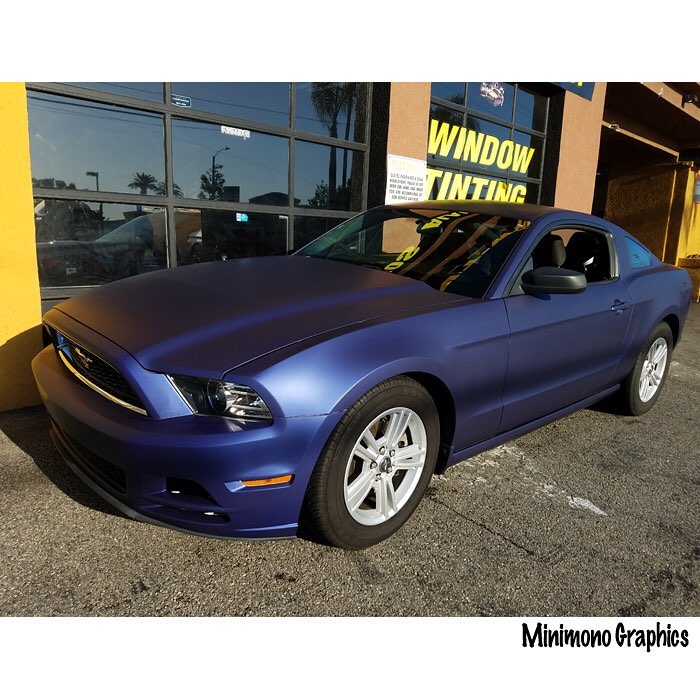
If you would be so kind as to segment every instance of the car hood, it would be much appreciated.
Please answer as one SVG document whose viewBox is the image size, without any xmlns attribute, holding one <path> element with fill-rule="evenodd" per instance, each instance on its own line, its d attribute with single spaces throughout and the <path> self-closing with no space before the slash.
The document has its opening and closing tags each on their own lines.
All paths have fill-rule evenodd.
<svg viewBox="0 0 700 700">
<path fill-rule="evenodd" d="M 136 358 L 143 367 L 150 370 L 209 377 L 220 376 L 242 364 L 296 342 L 346 326 L 423 307 L 454 302 L 457 297 L 434 290 L 424 283 L 382 271 L 344 263 L 301 256 L 284 256 L 222 261 L 163 270 L 112 283 L 60 303 L 57 309 L 117 344 Z"/>
</svg>

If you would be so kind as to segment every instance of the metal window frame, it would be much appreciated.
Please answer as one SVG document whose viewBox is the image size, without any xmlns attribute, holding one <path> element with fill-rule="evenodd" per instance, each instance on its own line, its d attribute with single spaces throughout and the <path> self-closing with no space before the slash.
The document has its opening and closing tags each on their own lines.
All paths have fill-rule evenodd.
<svg viewBox="0 0 700 700">
<path fill-rule="evenodd" d="M 515 115 L 517 107 L 518 86 L 523 84 L 514 81 L 513 105 L 512 120 L 502 119 L 469 107 L 468 83 L 464 83 L 464 104 L 459 104 L 431 95 L 430 104 L 439 106 L 461 114 L 463 127 L 466 127 L 467 116 L 473 116 L 503 127 L 509 129 L 511 141 L 516 131 L 543 139 L 540 157 L 539 171 L 537 177 L 523 175 L 516 177 L 511 174 L 498 175 L 493 171 L 474 165 L 474 166 L 461 163 L 448 162 L 438 157 L 427 155 L 427 165 L 449 170 L 463 174 L 472 174 L 504 180 L 507 185 L 513 183 L 525 183 L 537 185 L 537 204 L 541 202 L 545 155 L 547 144 L 547 130 L 549 125 L 550 95 L 536 94 L 546 100 L 544 122 L 544 132 L 519 125 L 515 121 Z"/>
<path fill-rule="evenodd" d="M 358 142 L 311 133 L 295 128 L 296 83 L 289 82 L 289 127 L 282 127 L 195 109 L 179 107 L 172 104 L 172 83 L 163 83 L 163 101 L 157 101 L 60 83 L 27 82 L 26 89 L 36 92 L 89 101 L 95 103 L 140 110 L 163 118 L 164 157 L 166 192 L 165 196 L 106 192 L 94 190 L 63 190 L 33 187 L 33 198 L 79 201 L 98 201 L 103 203 L 162 207 L 166 213 L 166 258 L 168 267 L 176 267 L 178 263 L 176 245 L 175 210 L 183 208 L 234 211 L 244 209 L 249 212 L 275 214 L 287 217 L 287 250 L 293 250 L 295 216 L 337 219 L 339 223 L 356 215 L 366 208 L 369 178 L 369 160 L 373 83 L 367 82 L 366 120 L 363 141 Z M 286 206 L 280 206 L 175 197 L 173 185 L 173 119 L 183 119 L 211 124 L 230 126 L 253 130 L 258 133 L 288 138 L 288 202 Z M 294 206 L 294 185 L 296 165 L 296 141 L 304 141 L 316 144 L 349 149 L 363 157 L 360 211 L 329 209 L 316 209 Z M 65 298 L 91 287 L 41 287 L 42 300 Z"/>
</svg>

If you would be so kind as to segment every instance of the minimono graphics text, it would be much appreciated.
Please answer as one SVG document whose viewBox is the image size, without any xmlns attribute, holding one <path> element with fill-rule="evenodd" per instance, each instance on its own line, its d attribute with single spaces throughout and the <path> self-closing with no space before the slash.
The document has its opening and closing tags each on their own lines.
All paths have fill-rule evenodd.
<svg viewBox="0 0 700 700">
<path fill-rule="evenodd" d="M 688 630 L 673 629 L 669 622 L 664 630 L 658 621 L 655 628 L 649 629 L 628 628 L 621 622 L 616 625 L 614 633 L 609 629 L 577 629 L 565 628 L 563 623 L 557 628 L 552 629 L 539 621 L 532 632 L 526 623 L 522 623 L 522 646 L 546 648 L 563 647 L 609 647 L 614 643 L 619 647 L 628 647 L 645 648 L 647 652 L 659 647 L 687 647 L 689 643 Z"/>
</svg>

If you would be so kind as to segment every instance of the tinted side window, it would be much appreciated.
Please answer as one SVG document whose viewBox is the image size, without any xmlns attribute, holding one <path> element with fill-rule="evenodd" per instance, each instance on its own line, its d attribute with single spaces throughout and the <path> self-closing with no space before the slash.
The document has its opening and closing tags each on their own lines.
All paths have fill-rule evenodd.
<svg viewBox="0 0 700 700">
<path fill-rule="evenodd" d="M 571 232 L 562 230 L 555 233 L 560 233 L 565 243 L 565 260 L 561 267 L 583 273 L 588 283 L 600 282 L 612 279 L 613 275 L 613 267 L 611 257 L 611 248 L 609 244 L 610 237 L 601 232 L 588 229 L 577 230 Z"/>
<path fill-rule="evenodd" d="M 629 237 L 625 237 L 625 242 L 630 266 L 635 269 L 646 268 L 651 267 L 653 263 L 652 255 L 641 245 Z"/>
<path fill-rule="evenodd" d="M 588 283 L 602 282 L 613 279 L 617 273 L 614 243 L 610 235 L 597 230 L 576 228 L 559 228 L 550 231 L 541 237 L 532 252 L 527 258 L 517 275 L 517 279 L 511 290 L 511 295 L 523 294 L 520 284 L 522 276 L 525 272 L 542 267 L 559 267 L 583 273 Z"/>
</svg>

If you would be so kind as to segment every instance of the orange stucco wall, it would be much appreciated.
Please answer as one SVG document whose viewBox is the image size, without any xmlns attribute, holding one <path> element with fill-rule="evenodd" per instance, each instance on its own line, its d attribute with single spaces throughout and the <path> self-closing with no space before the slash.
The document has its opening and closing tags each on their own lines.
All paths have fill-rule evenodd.
<svg viewBox="0 0 700 700">
<path fill-rule="evenodd" d="M 387 140 L 387 153 L 424 160 L 426 155 L 429 122 L 431 82 L 422 83 L 392 83 L 389 108 L 389 126 Z"/>
<path fill-rule="evenodd" d="M 648 246 L 657 257 L 670 264 L 678 264 L 679 259 L 700 251 L 693 249 L 699 245 L 697 230 L 698 218 L 693 200 L 694 194 L 695 173 L 685 165 L 677 163 L 670 163 L 647 166 L 625 171 L 609 179 L 605 216 L 632 233 Z"/>
<path fill-rule="evenodd" d="M 677 168 L 672 164 L 665 164 L 660 166 L 635 169 L 611 176 L 608 185 L 605 217 L 627 230 L 641 240 L 660 259 L 664 259 Z"/>
<path fill-rule="evenodd" d="M 601 126 L 606 87 L 606 83 L 596 83 L 591 101 L 587 100 L 571 92 L 567 92 L 565 96 L 554 206 L 591 213 L 595 183 L 595 177 L 598 160 Z"/>
</svg>

